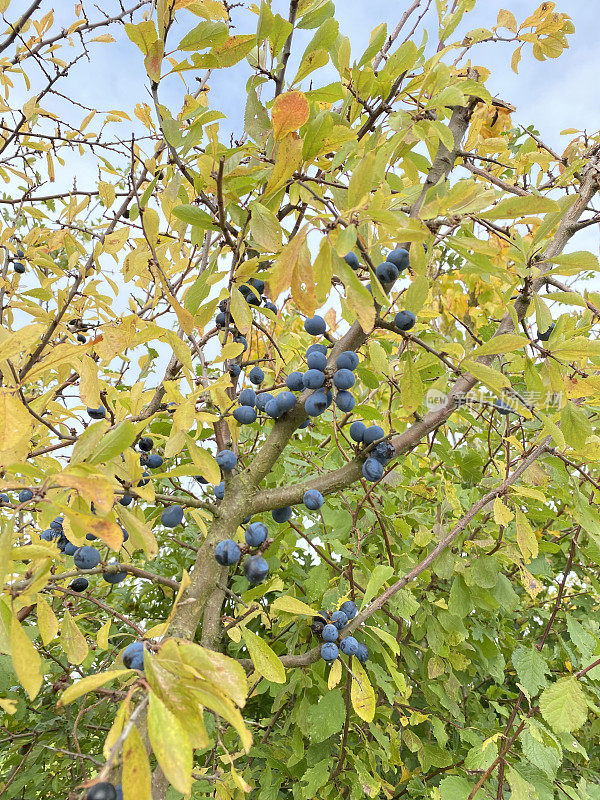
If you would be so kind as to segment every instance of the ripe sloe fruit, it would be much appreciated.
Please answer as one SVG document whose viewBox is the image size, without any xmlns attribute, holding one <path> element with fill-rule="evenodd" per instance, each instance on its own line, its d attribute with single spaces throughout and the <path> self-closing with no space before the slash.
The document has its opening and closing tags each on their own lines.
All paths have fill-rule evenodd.
<svg viewBox="0 0 600 800">
<path fill-rule="evenodd" d="M 235 540 L 227 539 L 218 543 L 215 548 L 215 558 L 220 565 L 225 566 L 230 566 L 238 562 L 241 556 L 241 552 L 239 547 Z"/>
</svg>

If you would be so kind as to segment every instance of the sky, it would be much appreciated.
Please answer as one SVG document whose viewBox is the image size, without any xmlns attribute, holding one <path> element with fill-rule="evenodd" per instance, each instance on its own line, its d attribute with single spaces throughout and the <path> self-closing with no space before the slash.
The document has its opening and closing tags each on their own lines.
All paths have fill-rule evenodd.
<svg viewBox="0 0 600 800">
<path fill-rule="evenodd" d="M 493 93 L 517 106 L 516 119 L 526 125 L 533 122 L 546 140 L 557 148 L 568 140 L 559 133 L 566 128 L 586 128 L 592 131 L 600 129 L 600 107 L 597 88 L 597 77 L 600 72 L 600 49 L 597 44 L 597 5 L 589 0 L 558 0 L 555 10 L 569 13 L 577 30 L 570 40 L 572 45 L 560 58 L 539 62 L 531 54 L 530 48 L 525 48 L 517 76 L 510 70 L 510 59 L 515 45 L 496 43 L 478 45 L 473 62 L 488 66 L 492 71 L 488 86 Z M 105 110 L 116 108 L 130 111 L 139 100 L 150 100 L 140 51 L 120 31 L 117 43 L 93 45 L 91 62 L 80 62 L 71 77 L 61 83 L 61 90 L 84 105 Z M 394 3 L 387 0 L 344 0 L 337 3 L 336 11 L 342 33 L 350 38 L 353 54 L 361 54 L 368 42 L 371 30 L 384 21 L 392 31 L 410 0 Z M 239 124 L 243 116 L 245 70 L 241 64 L 233 81 L 229 72 L 215 73 L 211 80 L 211 102 Z M 466 16 L 455 37 L 477 27 L 490 27 L 495 24 L 498 10 L 503 7 L 513 12 L 518 20 L 524 19 L 539 4 L 533 0 L 479 0 L 475 10 Z M 255 16 L 242 9 L 233 9 L 235 34 L 254 31 Z M 44 2 L 42 8 L 54 6 L 55 19 L 58 25 L 72 20 L 74 3 L 68 0 L 53 3 Z M 180 78 L 169 78 L 160 87 L 161 99 L 169 104 L 180 97 Z M 12 20 L 29 4 L 29 0 L 13 0 L 5 17 Z M 288 0 L 273 0 L 272 9 L 287 17 Z M 313 31 L 297 31 L 298 44 L 311 38 Z M 109 13 L 117 8 L 116 0 L 107 0 L 102 4 Z M 91 20 L 100 16 L 92 5 L 87 3 Z M 175 29 L 170 41 L 175 46 L 181 35 Z M 182 19 L 195 20 L 188 12 L 181 12 Z M 188 73 L 192 86 L 195 73 Z M 69 51 L 63 49 L 59 54 L 64 57 Z M 293 58 L 289 74 L 294 72 Z"/>
</svg>

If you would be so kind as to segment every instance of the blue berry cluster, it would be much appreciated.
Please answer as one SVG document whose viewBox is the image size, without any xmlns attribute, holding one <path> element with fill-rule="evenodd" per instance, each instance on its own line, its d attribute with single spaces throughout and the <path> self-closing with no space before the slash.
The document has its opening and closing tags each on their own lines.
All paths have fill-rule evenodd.
<svg viewBox="0 0 600 800">
<path fill-rule="evenodd" d="M 322 610 L 312 619 L 311 629 L 315 635 L 319 636 L 323 642 L 321 649 L 321 657 L 327 662 L 333 662 L 338 658 L 340 650 L 346 656 L 356 656 L 363 665 L 368 660 L 369 654 L 368 648 L 354 637 L 350 635 L 340 638 L 340 634 L 346 626 L 359 612 L 354 601 L 349 600 L 342 603 L 339 609 L 330 614 Z"/>
</svg>

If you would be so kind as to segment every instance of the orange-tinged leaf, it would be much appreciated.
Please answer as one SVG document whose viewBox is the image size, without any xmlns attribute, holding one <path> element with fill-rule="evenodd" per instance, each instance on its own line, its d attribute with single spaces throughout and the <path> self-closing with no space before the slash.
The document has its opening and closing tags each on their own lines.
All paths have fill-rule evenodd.
<svg viewBox="0 0 600 800">
<path fill-rule="evenodd" d="M 294 91 L 279 95 L 274 101 L 272 111 L 272 123 L 276 141 L 279 141 L 289 134 L 299 129 L 309 119 L 310 109 L 308 101 L 304 93 L 300 91 Z"/>
<path fill-rule="evenodd" d="M 93 503 L 96 508 L 102 513 L 106 514 L 112 509 L 113 503 L 113 488 L 111 482 L 103 476 L 97 475 L 86 477 L 65 472 L 55 476 L 55 481 L 58 485 L 75 489 L 81 495 Z"/>
</svg>

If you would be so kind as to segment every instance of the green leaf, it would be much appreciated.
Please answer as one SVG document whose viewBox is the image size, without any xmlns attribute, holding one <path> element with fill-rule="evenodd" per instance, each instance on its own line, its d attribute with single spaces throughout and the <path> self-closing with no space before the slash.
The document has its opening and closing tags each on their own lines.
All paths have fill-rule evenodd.
<svg viewBox="0 0 600 800">
<path fill-rule="evenodd" d="M 391 578 L 394 573 L 393 567 L 389 565 L 384 565 L 380 564 L 375 567 L 371 573 L 369 580 L 365 589 L 365 593 L 362 601 L 361 608 L 365 608 L 368 604 L 380 591 L 386 582 Z"/>
<path fill-rule="evenodd" d="M 119 456 L 132 444 L 137 435 L 137 427 L 132 423 L 128 421 L 124 421 L 104 436 L 91 455 L 87 458 L 89 464 L 101 464 Z"/>
<path fill-rule="evenodd" d="M 254 34 L 244 35 L 233 36 L 229 38 L 221 44 L 213 48 L 209 53 L 201 55 L 194 54 L 192 57 L 194 64 L 198 67 L 206 69 L 214 69 L 228 67 L 232 66 L 245 58 L 256 45 L 256 38 Z"/>
<path fill-rule="evenodd" d="M 217 47 L 223 44 L 228 37 L 229 30 L 226 22 L 207 20 L 200 23 L 187 34 L 181 41 L 178 46 L 178 50 L 200 50 L 209 47 Z"/>
<path fill-rule="evenodd" d="M 341 730 L 345 719 L 345 703 L 340 689 L 334 689 L 323 696 L 316 705 L 310 706 L 307 716 L 307 728 L 310 739 L 317 743 L 324 741 Z"/>
<path fill-rule="evenodd" d="M 547 685 L 546 676 L 549 671 L 546 661 L 535 647 L 517 647 L 512 654 L 512 661 L 517 673 L 519 681 L 524 687 L 531 697 L 537 695 L 538 691 Z"/>
<path fill-rule="evenodd" d="M 132 673 L 131 669 L 118 669 L 87 676 L 67 687 L 61 696 L 58 702 L 58 706 L 65 706 L 81 696 L 115 679 Z"/>
<path fill-rule="evenodd" d="M 507 376 L 495 369 L 487 365 L 471 360 L 466 360 L 461 363 L 462 368 L 472 374 L 474 377 L 499 394 L 501 393 L 503 389 L 510 385 L 510 380 Z"/>
<path fill-rule="evenodd" d="M 540 698 L 540 709 L 543 717 L 556 733 L 570 733 L 580 728 L 585 722 L 587 718 L 587 699 L 577 678 L 573 677 L 563 677 L 545 689 Z"/>
<path fill-rule="evenodd" d="M 475 784 L 470 783 L 467 779 L 457 776 L 451 776 L 443 779 L 440 784 L 440 790 L 441 800 L 466 800 L 469 796 Z"/>
<path fill-rule="evenodd" d="M 285 669 L 280 660 L 270 646 L 259 636 L 242 626 L 241 631 L 242 637 L 248 650 L 256 671 L 267 680 L 276 683 L 286 683 L 286 678 Z"/>
<path fill-rule="evenodd" d="M 403 305 L 404 309 L 411 311 L 416 314 L 420 311 L 426 302 L 429 290 L 429 283 L 428 278 L 424 275 L 416 275 L 412 281 L 403 297 Z"/>
<path fill-rule="evenodd" d="M 477 358 L 484 355 L 514 352 L 523 348 L 527 345 L 529 340 L 525 337 L 514 334 L 501 334 L 501 335 L 493 337 L 487 342 L 480 346 L 470 353 L 471 359 Z"/>
<path fill-rule="evenodd" d="M 175 207 L 172 212 L 175 217 L 190 225 L 207 230 L 219 230 L 218 226 L 214 223 L 213 219 L 209 214 L 198 207 L 198 206 L 186 204 L 187 205 L 180 205 Z"/>
<path fill-rule="evenodd" d="M 591 424 L 584 410 L 580 408 L 571 401 L 568 400 L 561 413 L 561 429 L 567 443 L 573 448 L 577 450 L 582 449 L 585 445 L 587 439 L 592 433 Z"/>
</svg>

